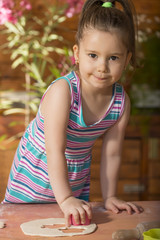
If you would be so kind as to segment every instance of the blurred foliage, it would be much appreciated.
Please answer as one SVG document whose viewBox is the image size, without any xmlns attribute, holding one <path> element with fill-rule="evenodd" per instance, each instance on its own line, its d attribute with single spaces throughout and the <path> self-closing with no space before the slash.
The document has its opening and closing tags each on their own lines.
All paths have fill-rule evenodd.
<svg viewBox="0 0 160 240">
<path fill-rule="evenodd" d="M 71 70 L 71 65 L 73 68 L 73 56 L 70 44 L 62 35 L 63 31 L 65 30 L 62 23 L 67 19 L 65 13 L 68 6 L 64 4 L 61 6 L 56 5 L 50 6 L 44 5 L 46 6 L 42 14 L 38 17 L 31 11 L 20 17 L 16 23 L 7 22 L 0 28 L 0 34 L 4 34 L 6 41 L 0 48 L 3 53 L 10 54 L 10 58 L 12 62 L 12 66 L 13 70 L 19 66 L 24 74 L 26 91 L 23 98 L 21 98 L 21 104 L 19 103 L 20 99 L 4 98 L 2 100 L 3 93 L 1 92 L 0 106 L 1 112 L 5 115 L 21 113 L 21 114 L 25 114 L 25 127 L 27 126 L 30 120 L 28 115 L 36 113 L 42 96 L 50 83 L 57 78 Z M 0 141 L 6 139 L 6 136 L 1 136 Z M 12 92 L 9 88 L 6 92 Z"/>
<path fill-rule="evenodd" d="M 142 55 L 140 59 L 139 66 L 140 64 L 139 68 L 137 68 L 133 76 L 133 83 L 140 83 L 149 84 L 151 88 L 155 89 L 158 87 L 160 87 L 159 83 L 160 79 L 160 69 L 159 65 L 160 53 L 160 39 L 154 35 L 150 36 L 149 36 L 147 40 L 141 43 L 141 51 Z"/>
<path fill-rule="evenodd" d="M 29 104 L 32 110 L 35 112 L 37 111 L 37 107 L 42 96 L 47 87 L 55 78 L 59 77 L 70 69 L 72 52 L 70 48 L 69 43 L 56 31 L 60 24 L 66 20 L 64 13 L 66 7 L 50 7 L 47 12 L 45 12 L 43 18 L 39 18 L 28 13 L 26 16 L 22 16 L 17 23 L 14 24 L 9 22 L 5 23 L 5 29 L 1 31 L 1 34 L 6 34 L 7 40 L 5 44 L 1 46 L 4 53 L 10 53 L 11 58 L 12 62 L 12 69 L 16 69 L 19 65 L 24 73 L 24 77 L 26 76 L 32 80 L 32 84 L 28 81 L 26 81 L 26 89 L 29 89 L 28 93 L 34 96 Z M 63 66 L 59 67 L 59 63 L 61 62 L 63 57 L 67 60 Z M 8 108 L 10 103 L 6 101 L 6 105 L 1 106 L 1 108 Z"/>
</svg>

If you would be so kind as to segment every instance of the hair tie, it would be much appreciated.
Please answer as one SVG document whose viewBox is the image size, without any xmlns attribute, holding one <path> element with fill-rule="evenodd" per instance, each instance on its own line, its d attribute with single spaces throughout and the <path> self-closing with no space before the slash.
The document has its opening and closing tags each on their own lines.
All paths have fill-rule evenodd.
<svg viewBox="0 0 160 240">
<path fill-rule="evenodd" d="M 112 7 L 112 3 L 110 2 L 104 2 L 102 5 L 102 7 L 108 8 Z"/>
</svg>

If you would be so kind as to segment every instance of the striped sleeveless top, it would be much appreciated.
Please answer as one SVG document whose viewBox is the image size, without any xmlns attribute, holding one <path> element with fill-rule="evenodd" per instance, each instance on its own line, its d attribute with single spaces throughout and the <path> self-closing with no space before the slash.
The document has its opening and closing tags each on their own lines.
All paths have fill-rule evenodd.
<svg viewBox="0 0 160 240">
<path fill-rule="evenodd" d="M 123 113 L 125 96 L 123 87 L 117 83 L 114 84 L 112 98 L 109 106 L 103 118 L 94 124 L 87 126 L 84 121 L 83 116 L 83 112 L 80 93 L 80 81 L 74 70 L 67 75 L 52 82 L 52 84 L 59 79 L 63 78 L 68 82 L 71 94 L 71 100 L 70 117 L 67 129 L 67 144 L 65 153 L 68 169 L 68 176 L 73 195 L 78 198 L 88 201 L 89 199 L 90 175 L 91 151 L 95 140 L 100 136 L 108 129 L 117 122 Z M 4 201 L 1 203 L 40 203 L 55 202 L 54 191 L 51 187 L 49 180 L 47 166 L 47 160 L 45 147 L 44 126 L 44 119 L 39 109 L 36 116 L 31 122 L 27 128 L 18 146 L 11 169 Z"/>
</svg>

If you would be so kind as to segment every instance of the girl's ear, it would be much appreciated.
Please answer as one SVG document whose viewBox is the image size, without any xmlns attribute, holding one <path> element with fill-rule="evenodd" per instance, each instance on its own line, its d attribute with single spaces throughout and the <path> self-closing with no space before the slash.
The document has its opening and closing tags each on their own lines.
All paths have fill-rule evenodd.
<svg viewBox="0 0 160 240">
<path fill-rule="evenodd" d="M 78 61 L 79 59 L 79 48 L 77 44 L 73 46 L 73 50 L 75 61 Z"/>
<path fill-rule="evenodd" d="M 128 52 L 126 59 L 125 65 L 125 69 L 127 67 L 130 61 L 132 56 L 132 52 Z"/>
</svg>

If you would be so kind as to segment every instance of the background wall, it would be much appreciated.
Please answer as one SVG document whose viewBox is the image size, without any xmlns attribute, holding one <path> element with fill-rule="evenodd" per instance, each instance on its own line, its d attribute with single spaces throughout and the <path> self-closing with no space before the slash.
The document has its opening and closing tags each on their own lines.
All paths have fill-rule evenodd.
<svg viewBox="0 0 160 240">
<path fill-rule="evenodd" d="M 0 52 L 0 86 L 1 90 L 7 90 L 9 86 L 12 87 L 17 90 L 17 89 L 21 89 L 24 82 L 24 76 L 20 69 L 14 69 L 16 70 L 11 69 L 11 63 L 9 57 L 10 56 L 5 55 Z M 158 0 L 151 0 L 153 1 L 147 0 L 136 0 L 132 1 L 134 2 L 136 9 L 137 13 L 144 14 L 146 14 L 149 18 L 150 19 L 154 19 L 155 16 L 160 16 L 160 1 Z M 68 28 L 68 32 L 65 33 L 65 37 L 74 43 L 74 31 L 76 31 L 78 19 L 78 17 L 74 17 L 73 19 L 69 20 L 65 23 Z M 41 0 L 35 1 L 32 0 L 30 1 L 33 7 L 33 12 L 34 10 L 35 14 L 40 13 L 42 10 L 44 5 L 44 1 Z M 0 44 L 5 41 L 4 37 L 2 34 L 0 37 Z M 149 25 L 155 30 L 158 26 L 154 23 Z M 145 21 L 144 25 L 143 23 L 140 28 L 145 29 L 147 24 Z M 55 2 L 55 0 L 50 0 L 47 2 Z"/>
</svg>

